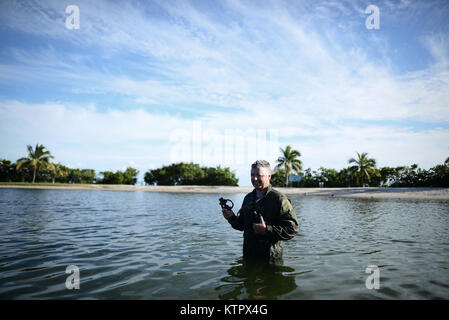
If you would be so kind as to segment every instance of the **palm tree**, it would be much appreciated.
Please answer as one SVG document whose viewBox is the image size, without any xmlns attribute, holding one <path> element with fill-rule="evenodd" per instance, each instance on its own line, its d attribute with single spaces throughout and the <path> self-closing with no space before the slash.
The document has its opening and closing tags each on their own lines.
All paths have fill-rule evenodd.
<svg viewBox="0 0 449 320">
<path fill-rule="evenodd" d="M 290 173 L 291 170 L 295 171 L 299 173 L 302 169 L 302 163 L 300 159 L 296 159 L 302 155 L 299 151 L 292 149 L 290 145 L 288 145 L 284 151 L 281 147 L 280 149 L 282 154 L 282 156 L 278 158 L 277 162 L 276 169 L 283 167 L 285 168 L 285 185 L 288 186 L 288 177 Z"/>
<path fill-rule="evenodd" d="M 449 156 L 445 161 L 445 165 L 449 166 Z"/>
<path fill-rule="evenodd" d="M 67 167 L 64 166 L 60 163 L 55 164 L 50 162 L 47 164 L 51 171 L 52 181 L 53 185 L 55 182 L 56 177 L 61 176 L 67 175 L 68 173 Z"/>
<path fill-rule="evenodd" d="M 372 158 L 368 158 L 368 153 L 363 153 L 359 154 L 357 151 L 357 159 L 352 158 L 348 160 L 350 164 L 355 162 L 355 165 L 349 168 L 351 173 L 356 177 L 356 181 L 358 184 L 361 182 L 363 188 L 365 185 L 365 178 L 369 183 L 371 179 L 371 175 L 375 173 L 376 160 Z"/>
<path fill-rule="evenodd" d="M 50 159 L 54 158 L 50 151 L 46 150 L 44 146 L 36 144 L 34 151 L 31 145 L 27 145 L 28 152 L 28 156 L 25 158 L 21 158 L 17 160 L 16 170 L 19 170 L 23 165 L 28 166 L 33 166 L 33 176 L 32 183 L 34 183 L 38 170 L 43 168 L 49 165 Z"/>
</svg>

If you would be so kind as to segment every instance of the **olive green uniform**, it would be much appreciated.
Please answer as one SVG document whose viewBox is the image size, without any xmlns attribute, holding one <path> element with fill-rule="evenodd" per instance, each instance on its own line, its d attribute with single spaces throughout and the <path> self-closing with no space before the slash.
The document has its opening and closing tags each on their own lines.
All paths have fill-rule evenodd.
<svg viewBox="0 0 449 320">
<path fill-rule="evenodd" d="M 232 216 L 228 221 L 234 229 L 244 231 L 243 252 L 244 257 L 251 257 L 275 260 L 282 258 L 282 240 L 289 240 L 295 236 L 299 229 L 297 218 L 289 199 L 270 185 L 267 190 L 264 196 L 257 198 L 255 189 L 250 193 L 246 195 L 237 216 Z M 266 225 L 265 234 L 261 235 L 256 234 L 253 229 L 252 224 L 260 222 L 260 215 L 262 215 Z"/>
</svg>

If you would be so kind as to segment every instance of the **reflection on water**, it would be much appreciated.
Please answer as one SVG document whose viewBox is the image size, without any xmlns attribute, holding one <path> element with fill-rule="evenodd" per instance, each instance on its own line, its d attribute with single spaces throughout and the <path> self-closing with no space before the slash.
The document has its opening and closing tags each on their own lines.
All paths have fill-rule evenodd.
<svg viewBox="0 0 449 320">
<path fill-rule="evenodd" d="M 242 233 L 232 229 L 222 217 L 217 194 L 185 194 L 66 190 L 44 190 L 0 189 L 0 299 L 449 299 L 449 207 L 447 202 L 396 200 L 353 199 L 291 196 L 292 204 L 298 216 L 300 226 L 299 235 L 284 244 L 283 263 L 272 265 L 248 262 L 242 259 Z M 69 265 L 76 265 L 80 271 L 80 290 L 68 290 L 64 284 L 68 275 L 64 272 Z M 380 271 L 380 290 L 370 290 L 364 285 L 368 275 L 365 271 L 368 265 L 377 265 Z M 239 207 L 243 199 L 243 193 L 227 196 Z"/>
<path fill-rule="evenodd" d="M 282 265 L 281 261 L 276 264 L 249 260 L 242 258 L 227 270 L 228 275 L 220 279 L 224 284 L 215 289 L 220 293 L 217 298 L 226 300 L 233 299 L 268 299 L 273 300 L 284 294 L 293 291 L 297 286 L 295 282 L 295 276 L 287 273 L 292 273 L 295 269 Z"/>
</svg>

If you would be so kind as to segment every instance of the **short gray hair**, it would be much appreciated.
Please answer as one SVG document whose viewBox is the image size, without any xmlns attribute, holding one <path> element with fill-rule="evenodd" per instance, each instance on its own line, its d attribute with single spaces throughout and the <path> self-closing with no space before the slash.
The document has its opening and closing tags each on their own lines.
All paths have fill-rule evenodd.
<svg viewBox="0 0 449 320">
<path fill-rule="evenodd" d="M 270 163 L 268 161 L 264 160 L 257 160 L 251 165 L 251 169 L 258 167 L 262 167 L 266 169 L 268 169 L 267 170 L 269 174 L 273 173 L 271 171 Z"/>
</svg>

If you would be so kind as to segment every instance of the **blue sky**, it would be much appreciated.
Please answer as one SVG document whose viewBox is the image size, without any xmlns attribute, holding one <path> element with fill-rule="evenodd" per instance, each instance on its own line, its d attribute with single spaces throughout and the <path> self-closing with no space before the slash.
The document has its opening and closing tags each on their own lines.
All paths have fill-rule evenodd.
<svg viewBox="0 0 449 320">
<path fill-rule="evenodd" d="M 279 148 L 289 144 L 302 152 L 303 167 L 317 169 L 321 166 L 342 169 L 357 152 L 367 152 L 378 161 L 379 167 L 418 164 L 425 169 L 443 162 L 449 155 L 449 1 L 237 1 L 60 1 L 1 1 L 0 9 L 0 157 L 15 161 L 26 154 L 26 145 L 44 144 L 54 155 L 56 161 L 75 167 L 103 170 L 122 170 L 131 165 L 142 172 L 178 161 L 193 161 L 210 166 L 223 165 L 235 171 L 242 185 L 250 185 L 248 165 L 260 157 L 274 163 L 279 154 Z M 368 4 L 379 7 L 379 29 L 368 29 L 365 24 Z M 80 29 L 68 29 L 66 8 L 69 4 L 79 7 Z"/>
</svg>

